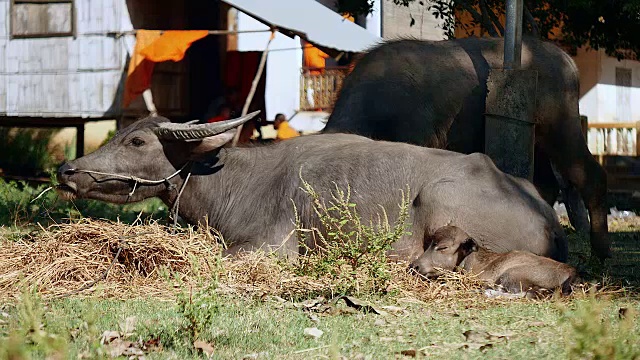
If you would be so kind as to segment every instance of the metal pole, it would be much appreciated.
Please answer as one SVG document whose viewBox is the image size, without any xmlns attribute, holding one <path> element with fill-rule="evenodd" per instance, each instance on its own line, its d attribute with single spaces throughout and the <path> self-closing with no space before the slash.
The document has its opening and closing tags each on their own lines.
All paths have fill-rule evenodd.
<svg viewBox="0 0 640 360">
<path fill-rule="evenodd" d="M 523 11 L 523 0 L 506 0 L 506 18 L 504 42 L 504 69 L 519 69 L 521 65 L 522 33 Z"/>
</svg>

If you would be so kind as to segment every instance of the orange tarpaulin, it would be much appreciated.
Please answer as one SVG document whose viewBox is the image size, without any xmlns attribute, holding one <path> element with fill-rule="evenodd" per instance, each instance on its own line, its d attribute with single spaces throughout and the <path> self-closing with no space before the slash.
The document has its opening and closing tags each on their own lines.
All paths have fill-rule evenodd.
<svg viewBox="0 0 640 360">
<path fill-rule="evenodd" d="M 131 101 L 150 87 L 151 77 L 155 63 L 145 59 L 143 55 L 138 52 L 143 49 L 161 36 L 161 31 L 157 30 L 138 30 L 136 34 L 136 43 L 130 61 L 125 85 L 123 103 L 123 107 L 127 107 Z"/>
<path fill-rule="evenodd" d="M 310 74 L 315 75 L 319 75 L 326 66 L 326 59 L 330 57 L 325 53 L 302 39 L 303 49 L 303 67 L 308 68 Z M 349 21 L 353 22 L 355 21 L 354 17 L 348 14 L 343 14 L 343 18 Z"/>
<path fill-rule="evenodd" d="M 208 35 L 208 31 L 204 30 L 187 31 L 183 31 L 169 30 L 171 31 L 166 31 L 157 39 L 140 51 L 140 52 L 145 58 L 155 62 L 172 61 L 176 62 L 182 60 L 184 57 L 186 52 L 193 42 L 203 38 Z"/>
<path fill-rule="evenodd" d="M 170 60 L 176 62 L 182 60 L 192 43 L 208 35 L 208 31 L 204 30 L 186 31 L 168 31 L 162 32 L 158 30 L 137 30 L 136 37 L 136 44 L 130 62 L 124 92 L 123 107 L 128 107 L 132 100 L 149 88 L 151 84 L 151 79 L 155 63 Z"/>
</svg>

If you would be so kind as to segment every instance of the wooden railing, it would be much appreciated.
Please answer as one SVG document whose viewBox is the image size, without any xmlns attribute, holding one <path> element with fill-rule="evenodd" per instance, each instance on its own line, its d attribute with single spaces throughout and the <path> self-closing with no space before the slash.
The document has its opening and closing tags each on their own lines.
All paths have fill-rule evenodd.
<svg viewBox="0 0 640 360">
<path fill-rule="evenodd" d="M 346 67 L 332 67 L 334 68 L 314 69 L 303 68 L 301 76 L 300 99 L 300 110 L 304 111 L 313 110 L 318 110 L 331 111 L 338 93 L 341 87 L 348 70 Z"/>
<path fill-rule="evenodd" d="M 590 152 L 599 159 L 602 164 L 604 156 L 640 156 L 640 130 L 640 121 L 638 122 L 602 123 L 589 123 L 587 138 Z"/>
</svg>

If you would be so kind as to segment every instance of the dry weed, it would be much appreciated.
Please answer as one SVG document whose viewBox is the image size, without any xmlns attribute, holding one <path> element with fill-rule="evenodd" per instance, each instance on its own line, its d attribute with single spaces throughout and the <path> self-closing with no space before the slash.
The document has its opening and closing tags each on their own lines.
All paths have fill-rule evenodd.
<svg viewBox="0 0 640 360">
<path fill-rule="evenodd" d="M 69 294 L 100 279 L 99 283 L 73 295 L 121 298 L 141 297 L 174 298 L 176 290 L 163 274 L 171 274 L 173 278 L 179 277 L 183 284 L 195 284 L 203 279 L 218 278 L 219 292 L 257 296 L 273 295 L 289 299 L 302 299 L 320 295 L 335 296 L 338 285 L 331 279 L 296 275 L 293 266 L 263 252 L 244 253 L 233 258 L 220 259 L 219 239 L 206 230 L 181 229 L 175 232 L 154 222 L 135 226 L 118 223 L 86 219 L 75 223 L 55 225 L 17 241 L 0 238 L 0 300 L 18 296 L 24 286 L 37 286 L 43 297 L 48 298 Z M 454 299 L 463 305 L 476 306 L 514 300 L 501 298 L 488 298 L 482 295 L 484 284 L 472 276 L 447 271 L 438 281 L 424 280 L 407 271 L 407 263 L 390 263 L 391 280 L 386 291 L 406 299 L 445 305 Z M 612 294 L 622 290 L 603 286 L 598 292 Z M 101 278 L 114 262 L 105 280 Z M 578 289 L 576 297 L 587 291 Z"/>
</svg>

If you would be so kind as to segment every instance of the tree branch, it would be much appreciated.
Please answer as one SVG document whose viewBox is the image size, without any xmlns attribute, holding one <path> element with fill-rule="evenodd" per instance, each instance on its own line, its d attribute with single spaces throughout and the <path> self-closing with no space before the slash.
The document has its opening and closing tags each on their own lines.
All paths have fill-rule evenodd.
<svg viewBox="0 0 640 360">
<path fill-rule="evenodd" d="M 527 22 L 531 25 L 531 28 L 533 35 L 538 36 L 539 34 L 539 29 L 537 24 L 535 20 L 530 12 L 526 6 L 524 6 L 524 17 Z"/>
<path fill-rule="evenodd" d="M 499 37 L 495 29 L 490 21 L 484 21 L 483 16 L 479 13 L 471 6 L 465 1 L 461 1 L 459 4 L 468 12 L 471 14 L 475 21 L 481 24 L 488 32 L 490 36 L 495 37 Z"/>
<path fill-rule="evenodd" d="M 504 28 L 500 22 L 500 21 L 496 15 L 491 8 L 487 7 L 487 11 L 492 22 L 496 27 L 500 35 L 500 36 L 504 36 Z"/>
</svg>

